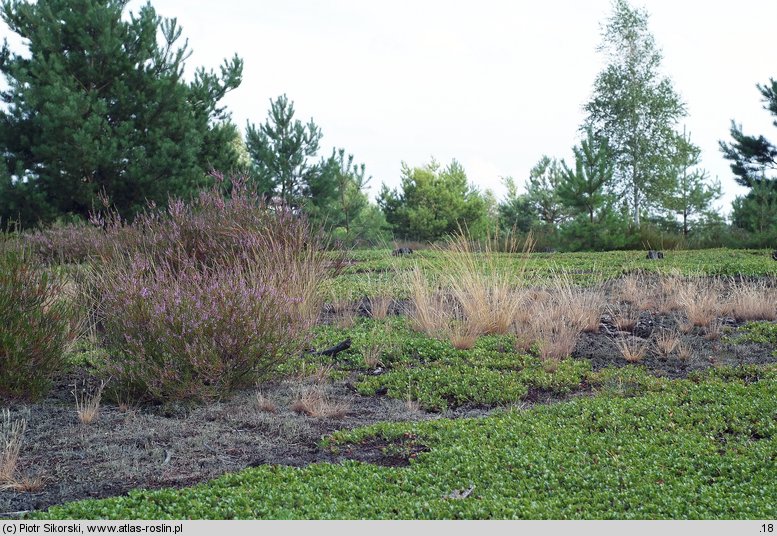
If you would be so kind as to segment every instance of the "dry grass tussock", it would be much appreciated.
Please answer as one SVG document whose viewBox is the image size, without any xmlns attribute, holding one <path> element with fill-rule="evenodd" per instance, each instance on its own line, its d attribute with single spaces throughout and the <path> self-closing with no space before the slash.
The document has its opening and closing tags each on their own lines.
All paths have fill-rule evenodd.
<svg viewBox="0 0 777 536">
<path fill-rule="evenodd" d="M 333 400 L 328 397 L 321 386 L 313 385 L 302 389 L 293 402 L 291 408 L 295 412 L 315 418 L 328 418 L 339 419 L 345 417 L 348 413 L 350 406 L 347 402 Z"/>
<path fill-rule="evenodd" d="M 672 354 L 677 348 L 680 343 L 680 337 L 675 331 L 663 330 L 655 338 L 654 343 L 659 354 L 661 356 L 665 358 Z"/>
<path fill-rule="evenodd" d="M 724 312 L 722 296 L 722 284 L 719 279 L 707 280 L 692 279 L 683 281 L 678 287 L 678 301 L 685 313 L 689 323 L 694 326 L 703 327 L 709 326 L 714 320 Z"/>
<path fill-rule="evenodd" d="M 263 412 L 273 414 L 277 413 L 278 408 L 275 402 L 273 401 L 262 392 L 258 391 L 256 394 L 256 405 L 257 409 Z"/>
<path fill-rule="evenodd" d="M 733 284 L 727 301 L 727 311 L 738 321 L 752 321 L 765 320 L 772 321 L 777 320 L 777 289 L 767 286 L 763 280 L 758 282 L 742 282 Z"/>
<path fill-rule="evenodd" d="M 688 344 L 684 343 L 680 343 L 677 348 L 677 356 L 682 362 L 686 362 L 690 360 L 694 355 L 692 348 Z"/>
<path fill-rule="evenodd" d="M 622 305 L 610 308 L 610 314 L 616 327 L 617 327 L 619 331 L 625 331 L 629 332 L 633 331 L 639 321 L 640 311 L 637 307 L 631 304 L 624 304 Z"/>
<path fill-rule="evenodd" d="M 96 389 L 92 390 L 88 389 L 85 385 L 79 390 L 77 384 L 72 392 L 75 399 L 76 413 L 79 420 L 82 424 L 88 425 L 93 423 L 98 419 L 99 415 L 101 399 L 106 384 L 103 380 Z"/>
<path fill-rule="evenodd" d="M 431 276 L 418 264 L 409 274 L 409 284 L 414 311 L 412 317 L 414 328 L 432 336 L 450 338 L 455 345 L 468 346 L 480 335 L 509 333 L 522 306 L 525 292 L 520 289 L 527 259 L 532 243 L 530 238 L 524 245 L 517 269 L 513 258 L 495 253 L 494 240 L 475 245 L 464 232 L 459 232 L 440 250 L 444 268 L 437 276 L 436 284 L 430 282 Z M 517 251 L 517 243 L 508 241 L 510 251 Z M 505 247 L 504 238 L 499 247 Z"/>
<path fill-rule="evenodd" d="M 668 314 L 681 308 L 681 305 L 678 299 L 678 294 L 682 281 L 679 275 L 675 273 L 668 273 L 663 275 L 659 278 L 657 287 L 655 290 L 656 295 L 655 299 L 657 311 L 662 314 Z"/>
<path fill-rule="evenodd" d="M 638 311 L 647 310 L 655 306 L 655 294 L 653 285 L 651 285 L 647 277 L 640 273 L 633 273 L 627 275 L 621 280 L 618 292 L 619 300 L 630 305 Z"/>
<path fill-rule="evenodd" d="M 377 320 L 384 320 L 388 315 L 389 310 L 393 300 L 390 295 L 385 294 L 382 294 L 370 297 L 370 317 Z"/>
<path fill-rule="evenodd" d="M 20 492 L 34 492 L 42 488 L 43 482 L 42 477 L 30 477 L 21 475 L 18 469 L 20 453 L 28 421 L 24 418 L 12 420 L 9 409 L 3 409 L 0 413 L 0 491 L 6 490 Z"/>
<path fill-rule="evenodd" d="M 604 291 L 601 285 L 588 288 L 579 287 L 574 284 L 568 274 L 562 273 L 554 273 L 552 281 L 552 293 L 548 293 L 546 299 L 554 299 L 560 306 L 565 305 L 568 309 L 565 314 L 566 319 L 574 323 L 581 331 L 594 333 L 598 332 L 606 302 Z"/>
<path fill-rule="evenodd" d="M 581 332 L 579 319 L 571 317 L 569 307 L 564 303 L 556 299 L 535 303 L 532 310 L 533 314 L 530 323 L 531 333 L 537 344 L 538 354 L 542 361 L 558 361 L 569 356 L 573 351 Z"/>
<path fill-rule="evenodd" d="M 635 337 L 618 337 L 616 340 L 616 346 L 626 361 L 631 362 L 640 362 L 647 354 L 649 341 Z"/>
</svg>

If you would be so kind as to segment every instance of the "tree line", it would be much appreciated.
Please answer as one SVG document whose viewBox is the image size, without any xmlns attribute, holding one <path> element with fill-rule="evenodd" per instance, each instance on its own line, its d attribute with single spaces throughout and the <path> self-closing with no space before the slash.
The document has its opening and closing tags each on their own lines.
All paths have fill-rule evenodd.
<svg viewBox="0 0 777 536">
<path fill-rule="evenodd" d="M 777 239 L 777 148 L 763 136 L 749 136 L 733 121 L 729 140 L 719 143 L 738 183 L 750 191 L 735 200 L 728 223 L 712 207 L 721 194 L 720 184 L 700 166 L 701 151 L 681 124 L 688 111 L 668 77 L 661 74 L 662 55 L 648 27 L 648 13 L 622 0 L 613 0 L 611 13 L 603 26 L 601 49 L 608 63 L 596 77 L 572 162 L 543 154 L 521 185 L 512 177 L 502 178 L 507 194 L 502 200 L 473 186 L 460 162 L 402 165 L 398 188 L 381 187 L 376 203 L 371 203 L 365 190 L 372 180 L 363 164 L 342 148 L 322 153 L 322 129 L 311 119 L 305 122 L 295 117 L 294 103 L 285 94 L 271 100 L 265 121 L 256 125 L 249 121 L 242 133 L 220 101 L 241 84 L 243 63 L 237 55 L 223 62 L 217 72 L 198 68 L 190 82 L 183 77 L 190 50 L 175 19 L 159 17 L 150 3 L 126 17 L 127 0 L 2 0 L 0 17 L 28 46 L 23 53 L 13 52 L 6 41 L 0 52 L 0 69 L 7 85 L 0 93 L 0 218 L 28 227 L 86 219 L 100 197 L 107 197 L 123 217 L 130 219 L 151 202 L 164 205 L 170 197 L 189 197 L 210 184 L 210 170 L 247 175 L 268 202 L 303 212 L 344 244 L 379 243 L 392 238 L 433 242 L 464 226 L 477 237 L 509 231 L 533 232 L 546 247 L 573 249 L 603 249 L 656 246 L 669 239 L 684 245 L 725 245 L 726 236 L 732 244 L 768 245 Z M 777 117 L 777 82 L 758 86 L 767 110 Z"/>
</svg>

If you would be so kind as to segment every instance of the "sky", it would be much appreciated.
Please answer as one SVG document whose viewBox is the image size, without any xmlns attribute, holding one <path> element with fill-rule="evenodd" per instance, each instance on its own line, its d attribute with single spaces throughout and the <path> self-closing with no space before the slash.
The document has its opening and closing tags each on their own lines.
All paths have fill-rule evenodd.
<svg viewBox="0 0 777 536">
<path fill-rule="evenodd" d="M 305 122 L 312 117 L 323 133 L 322 154 L 340 146 L 366 164 L 373 196 L 384 182 L 390 187 L 399 186 L 402 163 L 421 167 L 433 157 L 445 165 L 454 158 L 463 164 L 472 185 L 504 195 L 500 177 L 511 176 L 522 186 L 534 164 L 544 155 L 572 160 L 572 147 L 579 142 L 584 105 L 591 96 L 594 79 L 605 63 L 598 51 L 602 24 L 610 12 L 610 0 L 483 1 L 431 0 L 275 0 L 245 1 L 151 0 L 159 15 L 177 18 L 193 52 L 187 64 L 190 74 L 197 67 L 215 68 L 236 52 L 245 61 L 243 83 L 223 100 L 242 132 L 248 120 L 256 125 L 265 121 L 271 98 L 285 93 L 295 104 L 297 117 Z M 687 106 L 689 116 L 681 122 L 702 151 L 702 166 L 721 181 L 725 197 L 717 204 L 727 214 L 733 199 L 747 190 L 736 185 L 718 146 L 719 139 L 728 141 L 731 119 L 741 123 L 746 133 L 777 137 L 770 114 L 765 111 L 756 85 L 777 76 L 777 43 L 774 39 L 777 3 L 772 0 L 739 0 L 735 2 L 705 2 L 694 0 L 633 0 L 632 5 L 644 7 L 650 15 L 649 27 L 664 55 L 663 68 Z M 130 0 L 128 10 L 138 10 L 146 0 Z"/>
</svg>

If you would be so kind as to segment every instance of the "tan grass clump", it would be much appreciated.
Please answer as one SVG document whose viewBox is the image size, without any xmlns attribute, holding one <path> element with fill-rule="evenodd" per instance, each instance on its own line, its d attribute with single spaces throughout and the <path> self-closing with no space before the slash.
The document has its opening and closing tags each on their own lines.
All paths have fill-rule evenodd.
<svg viewBox="0 0 777 536">
<path fill-rule="evenodd" d="M 488 334 L 505 334 L 510 332 L 523 303 L 524 293 L 520 286 L 532 241 L 527 240 L 517 267 L 513 256 L 497 253 L 490 240 L 480 245 L 474 244 L 464 232 L 460 231 L 449 240 L 446 247 L 439 250 L 443 265 L 432 284 L 429 274 L 417 264 L 409 274 L 409 284 L 413 306 L 412 322 L 415 329 L 436 337 L 455 339 L 465 345 L 473 337 Z"/>
<path fill-rule="evenodd" d="M 440 333 L 448 324 L 447 302 L 439 289 L 433 288 L 420 266 L 415 265 L 409 273 L 409 285 L 411 292 L 411 300 L 413 304 L 413 309 L 411 313 L 411 322 L 414 329 L 434 337 L 438 337 Z"/>
<path fill-rule="evenodd" d="M 672 354 L 677 348 L 680 343 L 680 339 L 677 333 L 672 331 L 664 330 L 657 335 L 654 342 L 659 355 L 665 358 Z"/>
<path fill-rule="evenodd" d="M 553 293 L 549 295 L 556 300 L 561 306 L 565 305 L 567 309 L 566 316 L 570 321 L 574 322 L 581 331 L 594 333 L 599 331 L 602 313 L 606 303 L 603 289 L 599 286 L 588 288 L 582 288 L 574 285 L 568 274 L 558 273 L 553 275 Z"/>
<path fill-rule="evenodd" d="M 704 338 L 708 340 L 718 340 L 721 336 L 723 329 L 723 324 L 720 319 L 716 319 L 704 328 Z"/>
<path fill-rule="evenodd" d="M 320 386 L 311 386 L 303 389 L 297 396 L 293 402 L 291 408 L 295 412 L 315 418 L 327 418 L 340 419 L 346 416 L 350 408 L 349 403 L 338 401 L 334 401 L 328 397 Z"/>
<path fill-rule="evenodd" d="M 737 283 L 732 286 L 728 300 L 728 309 L 731 315 L 738 321 L 757 321 L 761 320 L 772 321 L 777 320 L 777 289 L 766 286 L 764 281 L 758 282 L 743 282 Z"/>
<path fill-rule="evenodd" d="M 648 341 L 635 337 L 618 337 L 616 340 L 616 346 L 625 360 L 632 363 L 641 361 L 647 354 L 649 343 Z"/>
<path fill-rule="evenodd" d="M 534 314 L 531 323 L 533 333 L 536 337 L 538 348 L 538 354 L 542 361 L 551 360 L 559 361 L 569 356 L 574 349 L 580 334 L 579 320 L 570 317 L 568 307 L 559 301 L 551 300 L 551 301 L 537 304 L 533 310 Z"/>
<path fill-rule="evenodd" d="M 619 331 L 624 331 L 629 332 L 633 331 L 639 321 L 640 311 L 635 305 L 627 304 L 616 308 L 611 308 L 611 316 L 615 325 Z"/>
<path fill-rule="evenodd" d="M 370 317 L 377 320 L 383 320 L 387 317 L 391 305 L 393 301 L 390 295 L 380 294 L 370 298 Z"/>
<path fill-rule="evenodd" d="M 490 242 L 486 241 L 480 249 L 476 251 L 473 244 L 463 232 L 459 232 L 450 240 L 445 255 L 445 261 L 447 285 L 461 310 L 465 321 L 471 324 L 471 331 L 483 334 L 505 334 L 509 332 L 515 316 L 523 301 L 523 293 L 516 291 L 516 282 L 523 278 L 528 254 L 532 244 L 529 238 L 523 249 L 523 257 L 517 268 L 508 263 L 506 258 L 495 252 Z"/>
<path fill-rule="evenodd" d="M 641 273 L 632 273 L 625 276 L 620 282 L 619 295 L 620 301 L 629 304 L 638 311 L 647 310 L 654 306 L 654 286 L 649 282 L 647 277 Z"/>
<path fill-rule="evenodd" d="M 680 343 L 677 348 L 677 353 L 678 359 L 684 363 L 688 362 L 692 358 L 694 354 L 692 349 L 689 345 L 685 343 Z"/>
<path fill-rule="evenodd" d="M 0 489 L 16 489 L 19 482 L 18 466 L 19 456 L 27 423 L 26 419 L 21 419 L 11 420 L 9 409 L 4 409 L 0 414 Z"/>
<path fill-rule="evenodd" d="M 449 339 L 454 347 L 455 348 L 461 350 L 468 350 L 473 348 L 479 335 L 473 330 L 471 325 L 464 323 L 455 323 L 449 326 Z"/>
<path fill-rule="evenodd" d="M 662 275 L 659 280 L 656 290 L 656 306 L 659 313 L 664 314 L 668 314 L 681 308 L 678 298 L 679 289 L 682 283 L 681 279 L 677 274 L 671 273 Z"/>
<path fill-rule="evenodd" d="M 723 311 L 723 305 L 721 282 L 717 279 L 704 281 L 697 279 L 684 281 L 679 287 L 678 300 L 687 317 L 689 323 L 694 326 L 703 327 L 709 326 Z"/>
<path fill-rule="evenodd" d="M 278 412 L 278 408 L 274 401 L 273 401 L 262 392 L 258 391 L 256 394 L 256 407 L 261 411 L 267 413 L 274 414 Z"/>
<path fill-rule="evenodd" d="M 80 422 L 85 425 L 89 425 L 95 422 L 99 416 L 101 399 L 106 382 L 102 381 L 98 387 L 93 391 L 88 390 L 85 385 L 79 390 L 77 384 L 72 393 L 75 399 L 76 413 Z"/>
</svg>

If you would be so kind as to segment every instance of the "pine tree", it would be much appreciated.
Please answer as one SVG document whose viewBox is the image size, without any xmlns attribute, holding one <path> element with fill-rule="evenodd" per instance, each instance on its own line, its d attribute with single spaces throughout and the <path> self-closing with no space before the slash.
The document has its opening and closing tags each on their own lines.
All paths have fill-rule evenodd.
<svg viewBox="0 0 777 536">
<path fill-rule="evenodd" d="M 730 133 L 735 142 L 730 144 L 721 141 L 720 146 L 725 158 L 732 162 L 731 167 L 738 183 L 747 187 L 752 187 L 754 183 L 764 182 L 774 184 L 777 180 L 777 176 L 771 176 L 766 175 L 767 170 L 777 170 L 777 147 L 762 135 L 756 137 L 743 134 L 741 126 L 732 121 Z M 764 108 L 777 117 L 777 80 L 770 79 L 770 84 L 757 86 L 764 99 Z M 777 127 L 777 118 L 773 124 Z"/>
<path fill-rule="evenodd" d="M 378 198 L 378 202 L 395 234 L 402 238 L 431 241 L 437 240 L 461 228 L 476 229 L 483 226 L 483 220 L 487 217 L 486 206 L 483 198 L 477 190 L 470 186 L 464 168 L 455 159 L 443 170 L 436 161 L 432 162 L 423 167 L 410 167 L 403 163 L 400 189 L 389 190 L 384 184 Z"/>
<path fill-rule="evenodd" d="M 682 217 L 682 230 L 685 237 L 689 234 L 689 225 L 694 217 L 708 211 L 713 200 L 718 199 L 721 195 L 721 188 L 719 182 L 708 184 L 708 175 L 705 170 L 699 168 L 701 150 L 691 142 L 690 137 L 685 131 L 677 138 L 675 154 L 667 170 L 670 175 L 670 187 L 662 195 L 662 207 Z"/>
<path fill-rule="evenodd" d="M 719 142 L 725 158 L 731 161 L 731 168 L 737 182 L 751 189 L 746 196 L 737 198 L 733 205 L 732 218 L 735 226 L 760 234 L 767 233 L 771 236 L 761 237 L 762 244 L 772 244 L 777 234 L 777 176 L 774 172 L 777 168 L 777 146 L 762 135 L 756 136 L 745 135 L 742 131 L 742 127 L 732 121 L 731 132 L 734 143 Z M 757 86 L 764 99 L 764 108 L 777 117 L 777 80 L 770 79 L 770 83 Z M 777 118 L 773 124 L 777 127 Z"/>
<path fill-rule="evenodd" d="M 253 173 L 260 189 L 279 195 L 283 203 L 288 206 L 304 204 L 306 199 L 334 196 L 334 187 L 329 180 L 320 181 L 326 172 L 326 162 L 316 160 L 322 133 L 311 118 L 306 125 L 294 118 L 294 103 L 289 101 L 285 94 L 276 99 L 270 101 L 270 108 L 266 122 L 258 127 L 248 122 L 246 133 L 246 145 L 252 160 Z"/>
<path fill-rule="evenodd" d="M 560 163 L 544 155 L 532 169 L 526 184 L 527 198 L 542 222 L 548 225 L 553 226 L 565 219 L 565 212 L 559 196 L 559 186 L 562 180 L 562 171 Z"/>
<path fill-rule="evenodd" d="M 610 152 L 606 139 L 597 138 L 590 127 L 587 130 L 587 138 L 582 140 L 580 147 L 574 147 L 575 163 L 574 170 L 570 168 L 562 161 L 562 172 L 557 194 L 562 205 L 586 214 L 591 224 L 593 224 L 596 212 L 604 206 L 610 198 L 609 191 L 613 178 L 614 170 Z"/>
<path fill-rule="evenodd" d="M 14 219 L 22 215 L 24 226 L 68 214 L 87 216 L 99 194 L 105 193 L 123 216 L 130 216 L 150 200 L 164 203 L 170 195 L 187 195 L 203 184 L 209 166 L 230 167 L 236 158 L 222 142 L 230 136 L 229 115 L 217 104 L 223 96 L 241 83 L 242 61 L 236 56 L 222 65 L 219 74 L 198 69 L 191 84 L 182 79 L 189 52 L 187 44 L 178 45 L 182 31 L 174 19 L 162 19 L 149 4 L 127 18 L 123 17 L 127 0 L 4 0 L 1 15 L 11 30 L 29 42 L 29 53 L 13 53 L 6 42 L 0 54 L 0 67 L 9 88 L 1 94 L 7 106 L 0 120 L 0 144 L 9 173 L 0 186 L 0 216 Z"/>
</svg>

